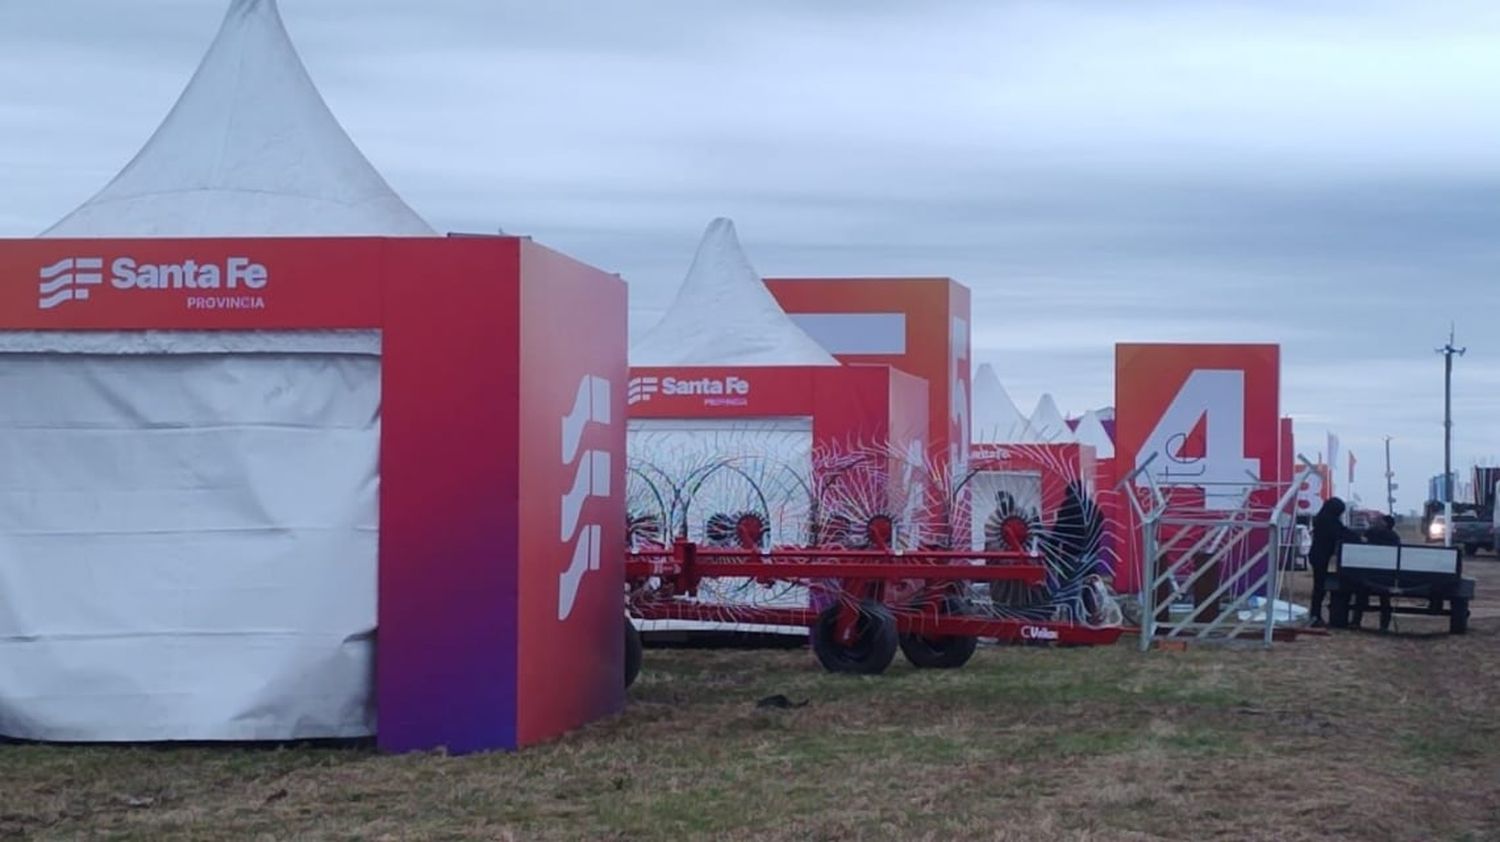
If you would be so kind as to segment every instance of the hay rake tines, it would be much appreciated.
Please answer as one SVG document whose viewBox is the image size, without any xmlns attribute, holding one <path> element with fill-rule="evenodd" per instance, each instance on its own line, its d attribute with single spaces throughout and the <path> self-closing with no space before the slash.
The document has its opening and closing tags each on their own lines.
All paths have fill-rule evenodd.
<svg viewBox="0 0 1500 842">
<path fill-rule="evenodd" d="M 630 613 L 639 620 L 729 621 L 771 626 L 808 627 L 814 650 L 825 667 L 837 672 L 880 673 L 888 666 L 899 646 L 916 666 L 953 668 L 967 661 L 977 638 L 993 638 L 1006 642 L 1046 642 L 1077 645 L 1110 644 L 1119 638 L 1122 628 L 1097 628 L 1054 620 L 996 616 L 975 612 L 967 595 L 971 583 L 1011 582 L 1030 587 L 1044 586 L 1049 572 L 1038 556 L 1017 552 L 821 548 L 810 547 L 769 550 L 704 547 L 689 541 L 677 541 L 670 548 L 630 551 L 626 563 Z M 797 584 L 808 589 L 811 598 L 805 607 L 732 605 L 705 602 L 697 598 L 704 579 L 737 578 Z"/>
</svg>

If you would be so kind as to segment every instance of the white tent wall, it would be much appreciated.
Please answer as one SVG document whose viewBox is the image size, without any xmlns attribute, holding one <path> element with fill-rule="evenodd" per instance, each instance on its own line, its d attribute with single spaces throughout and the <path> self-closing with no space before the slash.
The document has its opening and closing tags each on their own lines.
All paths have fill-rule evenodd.
<svg viewBox="0 0 1500 842">
<path fill-rule="evenodd" d="M 378 465 L 380 434 L 379 336 L 362 332 L 173 334 L 112 332 L 106 335 L 0 333 L 0 734 L 20 738 L 68 741 L 250 740 L 368 736 L 374 732 L 372 689 L 378 546 Z"/>
<path fill-rule="evenodd" d="M 643 468 L 674 484 L 683 485 L 690 476 L 710 475 L 694 493 L 686 512 L 689 539 L 705 544 L 707 520 L 717 512 L 733 516 L 744 511 L 766 510 L 770 545 L 805 545 L 810 502 L 807 490 L 812 473 L 813 435 L 811 417 L 754 419 L 630 419 L 626 440 L 632 469 Z M 699 593 L 702 602 L 745 606 L 806 608 L 810 602 L 806 588 L 781 584 L 761 586 L 746 578 L 704 579 Z M 683 621 L 650 621 L 639 624 L 642 631 L 735 630 L 757 632 L 805 634 L 806 628 L 734 623 L 707 623 Z M 644 479 L 631 470 L 629 496 L 632 511 L 652 507 L 655 497 L 643 487 Z M 731 463 L 735 469 L 710 471 L 712 464 Z"/>
</svg>

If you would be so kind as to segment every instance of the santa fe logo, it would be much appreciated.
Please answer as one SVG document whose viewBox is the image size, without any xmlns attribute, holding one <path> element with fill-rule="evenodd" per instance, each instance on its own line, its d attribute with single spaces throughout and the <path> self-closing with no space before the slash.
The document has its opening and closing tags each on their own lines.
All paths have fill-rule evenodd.
<svg viewBox="0 0 1500 842">
<path fill-rule="evenodd" d="M 68 258 L 41 268 L 39 272 L 39 300 L 38 305 L 40 309 L 52 309 L 68 301 L 89 299 L 90 289 L 103 284 L 103 259 L 96 257 L 83 258 Z"/>
<path fill-rule="evenodd" d="M 627 405 L 633 405 L 651 400 L 652 396 L 660 391 L 660 379 L 656 377 L 636 377 L 630 379 L 627 384 Z"/>
<path fill-rule="evenodd" d="M 750 391 L 750 381 L 731 375 L 721 379 L 708 377 L 690 378 L 648 376 L 632 378 L 627 385 L 627 405 L 650 401 L 653 395 L 722 397 L 727 396 L 747 396 Z"/>
<path fill-rule="evenodd" d="M 183 298 L 187 309 L 265 309 L 265 300 L 259 293 L 268 285 L 269 275 L 265 266 L 243 257 L 229 257 L 223 265 L 190 261 L 163 264 L 141 263 L 131 257 L 119 257 L 111 261 L 109 285 L 117 290 L 176 290 L 193 292 Z M 104 286 L 104 259 L 100 257 L 79 257 L 64 259 L 40 269 L 38 309 L 52 309 L 70 301 L 88 301 L 92 290 Z"/>
</svg>

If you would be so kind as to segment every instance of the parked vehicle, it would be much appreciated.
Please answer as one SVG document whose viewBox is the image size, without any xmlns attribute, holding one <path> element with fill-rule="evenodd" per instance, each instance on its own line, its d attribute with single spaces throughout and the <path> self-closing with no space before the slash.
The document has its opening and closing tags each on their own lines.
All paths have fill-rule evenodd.
<svg viewBox="0 0 1500 842">
<path fill-rule="evenodd" d="M 1452 544 L 1462 548 L 1465 555 L 1471 557 L 1476 556 L 1481 549 L 1493 549 L 1496 543 L 1495 528 L 1492 518 L 1483 517 L 1477 513 L 1455 513 L 1453 519 L 1453 535 Z"/>
<path fill-rule="evenodd" d="M 1496 501 L 1500 501 L 1500 482 L 1496 482 L 1489 497 L 1490 503 L 1491 542 L 1490 548 L 1500 557 L 1500 505 L 1496 505 Z"/>
<path fill-rule="evenodd" d="M 1426 524 L 1423 530 L 1424 537 L 1427 543 L 1444 543 L 1446 531 L 1446 519 L 1444 514 L 1440 512 L 1428 516 Z"/>
</svg>

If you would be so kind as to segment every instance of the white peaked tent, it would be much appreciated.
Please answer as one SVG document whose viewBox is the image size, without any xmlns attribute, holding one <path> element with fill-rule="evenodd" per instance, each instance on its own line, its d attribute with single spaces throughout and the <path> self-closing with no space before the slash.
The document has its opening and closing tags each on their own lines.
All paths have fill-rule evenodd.
<svg viewBox="0 0 1500 842">
<path fill-rule="evenodd" d="M 1050 394 L 1044 394 L 1029 419 L 1030 435 L 1032 441 L 1042 443 L 1060 443 L 1073 441 L 1073 434 Z"/>
<path fill-rule="evenodd" d="M 1022 442 L 1027 439 L 1029 429 L 1028 422 L 1001 383 L 993 367 L 987 363 L 982 363 L 974 373 L 972 406 L 973 418 L 972 430 L 974 443 L 993 444 L 1009 444 Z"/>
<path fill-rule="evenodd" d="M 281 332 L 0 333 L 0 593 L 0 735 L 41 740 L 94 741 L 294 739 L 367 736 L 375 731 L 372 698 L 377 565 L 380 416 L 379 336 L 371 332 Z M 284 31 L 274 0 L 234 0 L 213 45 L 170 115 L 133 161 L 100 193 L 45 234 L 54 237 L 421 235 L 433 233 L 386 185 L 329 114 Z"/>
<path fill-rule="evenodd" d="M 233 0 L 217 36 L 173 109 L 138 154 L 104 189 L 42 235 L 49 237 L 107 237 L 429 235 L 435 233 L 394 192 L 351 141 L 320 96 L 286 32 L 274 0 Z"/>
<path fill-rule="evenodd" d="M 832 366 L 840 363 L 786 315 L 750 263 L 739 242 L 732 220 L 717 217 L 708 226 L 676 297 L 660 321 L 636 341 L 629 350 L 631 366 Z"/>
<path fill-rule="evenodd" d="M 1085 413 L 1079 420 L 1074 436 L 1078 443 L 1094 447 L 1096 458 L 1114 458 L 1114 446 L 1103 424 L 1099 412 L 1091 410 Z"/>
<path fill-rule="evenodd" d="M 663 367 L 676 366 L 835 366 L 841 363 L 787 316 L 745 256 L 731 219 L 717 218 L 709 223 L 678 294 L 660 321 L 630 347 L 631 366 Z M 630 419 L 629 448 L 632 460 L 644 460 L 678 481 L 714 457 L 737 456 L 746 474 L 807 477 L 811 475 L 813 440 L 811 417 L 753 419 Z M 762 587 L 748 580 L 726 578 L 704 583 L 703 599 L 734 604 L 805 606 L 809 597 L 804 588 Z M 707 515 L 742 507 L 743 482 L 735 482 L 727 471 L 698 486 L 688 533 L 701 541 Z M 778 501 L 777 495 L 794 493 L 778 482 L 764 489 L 771 497 L 773 542 L 793 541 L 803 526 L 794 515 L 780 521 L 784 511 L 798 511 L 796 497 Z M 643 622 L 642 631 L 707 631 L 731 628 L 728 624 L 676 621 Z M 805 634 L 805 629 L 739 624 L 741 631 Z"/>
</svg>

